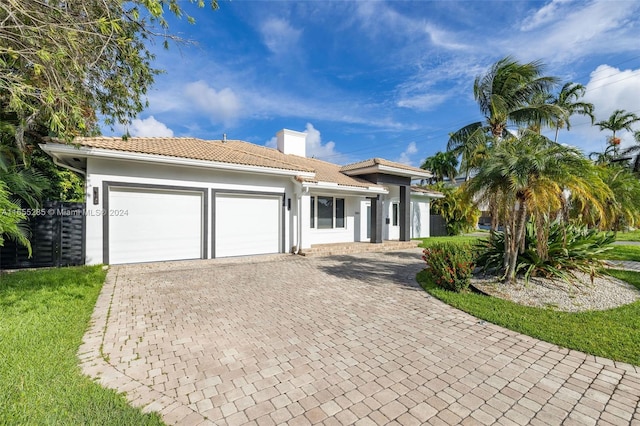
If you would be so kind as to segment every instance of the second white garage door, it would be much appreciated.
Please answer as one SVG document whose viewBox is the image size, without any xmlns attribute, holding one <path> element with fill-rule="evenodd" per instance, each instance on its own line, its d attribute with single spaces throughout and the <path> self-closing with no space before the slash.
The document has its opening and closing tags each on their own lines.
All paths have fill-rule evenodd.
<svg viewBox="0 0 640 426">
<path fill-rule="evenodd" d="M 223 194 L 217 193 L 215 197 L 215 227 L 214 231 L 215 257 L 224 257 L 248 255 L 276 253 L 281 252 L 281 204 L 282 200 L 280 196 L 267 196 L 236 194 Z"/>
<path fill-rule="evenodd" d="M 139 188 L 110 188 L 108 195 L 110 214 L 108 218 L 109 263 L 114 264 L 187 259 L 198 259 L 202 257 L 203 247 L 203 192 L 143 189 Z"/>
</svg>

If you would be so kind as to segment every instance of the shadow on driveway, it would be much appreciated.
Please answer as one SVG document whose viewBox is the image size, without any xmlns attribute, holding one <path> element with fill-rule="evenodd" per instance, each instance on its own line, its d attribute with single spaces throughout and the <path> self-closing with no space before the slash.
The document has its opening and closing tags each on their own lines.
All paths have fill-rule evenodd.
<svg viewBox="0 0 640 426">
<path fill-rule="evenodd" d="M 372 285 L 387 285 L 390 281 L 404 287 L 416 290 L 422 290 L 415 279 L 417 273 L 424 268 L 419 253 L 404 252 L 386 252 L 381 254 L 387 258 L 381 261 L 379 252 L 376 257 L 343 255 L 333 256 L 325 258 L 326 262 L 320 262 L 319 269 L 330 275 Z M 415 264 L 407 264 L 405 260 L 414 258 L 416 260 Z M 404 259 L 403 262 L 394 261 L 395 259 Z"/>
</svg>

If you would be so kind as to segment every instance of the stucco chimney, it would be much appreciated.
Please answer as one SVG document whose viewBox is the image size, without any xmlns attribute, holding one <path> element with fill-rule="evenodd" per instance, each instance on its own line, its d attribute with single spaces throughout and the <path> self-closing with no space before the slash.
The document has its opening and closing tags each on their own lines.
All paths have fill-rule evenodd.
<svg viewBox="0 0 640 426">
<path fill-rule="evenodd" d="M 306 157 L 306 133 L 287 129 L 283 129 L 276 134 L 277 142 L 277 149 L 284 154 L 289 154 Z"/>
</svg>

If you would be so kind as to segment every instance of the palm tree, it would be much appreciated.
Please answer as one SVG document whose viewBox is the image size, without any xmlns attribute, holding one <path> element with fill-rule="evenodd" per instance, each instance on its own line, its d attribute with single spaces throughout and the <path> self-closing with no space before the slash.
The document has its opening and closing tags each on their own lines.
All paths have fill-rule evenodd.
<svg viewBox="0 0 640 426">
<path fill-rule="evenodd" d="M 625 149 L 621 154 L 626 156 L 635 154 L 635 160 L 633 160 L 632 171 L 635 173 L 640 173 L 640 130 L 634 132 L 634 137 L 636 144 L 633 145 Z"/>
<path fill-rule="evenodd" d="M 433 180 L 436 182 L 440 182 L 447 178 L 455 184 L 455 178 L 457 173 L 458 157 L 452 152 L 438 152 L 429 158 L 428 156 L 420 167 L 423 169 L 431 171 L 434 176 Z"/>
<path fill-rule="evenodd" d="M 561 211 L 565 202 L 564 190 L 569 190 L 575 199 L 591 206 L 592 211 L 604 217 L 604 207 L 601 201 L 606 193 L 606 186 L 593 171 L 593 166 L 577 149 L 563 146 L 531 131 L 525 131 L 520 137 L 512 139 L 511 143 L 501 143 L 493 145 L 486 160 L 481 164 L 475 177 L 465 184 L 466 190 L 483 201 L 494 203 L 497 218 L 504 227 L 505 242 L 504 263 L 504 278 L 507 283 L 515 280 L 518 253 L 524 246 L 525 228 L 529 217 L 549 218 Z M 539 251 L 542 257 L 547 251 L 547 240 L 539 239 Z M 550 221 L 536 220 L 539 227 Z"/>
<path fill-rule="evenodd" d="M 605 212 L 607 217 L 606 221 L 599 223 L 594 221 L 590 213 L 590 206 L 585 204 L 580 216 L 594 223 L 589 223 L 594 226 L 598 226 L 602 229 L 618 231 L 627 226 L 637 227 L 640 222 L 640 185 L 640 181 L 627 167 L 620 164 L 613 163 L 602 166 L 596 167 L 598 173 L 602 180 L 606 182 L 610 190 L 602 202 L 606 208 Z"/>
<path fill-rule="evenodd" d="M 491 143 L 498 143 L 509 135 L 507 128 L 508 124 L 527 125 L 534 123 L 540 126 L 554 122 L 565 114 L 564 110 L 555 104 L 541 101 L 558 82 L 557 78 L 542 75 L 544 68 L 542 63 L 538 61 L 522 64 L 511 57 L 505 57 L 494 64 L 485 75 L 476 77 L 474 84 L 474 97 L 485 119 L 468 125 L 451 134 L 446 149 L 463 156 L 462 161 L 469 168 L 476 165 L 469 161 L 478 151 L 486 148 Z"/>
<path fill-rule="evenodd" d="M 474 97 L 478 104 L 491 134 L 495 138 L 500 138 L 505 134 L 509 121 L 517 125 L 529 124 L 534 113 L 549 119 L 563 113 L 555 106 L 544 103 L 535 105 L 531 102 L 537 94 L 548 92 L 559 81 L 554 77 L 542 76 L 544 65 L 539 61 L 521 64 L 511 57 L 506 57 L 494 64 L 487 74 L 476 77 L 474 84 Z"/>
<path fill-rule="evenodd" d="M 531 111 L 531 117 L 527 126 L 528 129 L 540 135 L 543 125 L 553 124 L 553 120 L 549 119 L 548 112 L 544 106 L 545 105 L 553 105 L 554 98 L 552 94 L 548 92 L 539 92 L 534 95 L 530 101 Z M 565 114 L 565 111 L 557 111 L 558 114 Z M 557 116 L 556 120 L 562 120 L 561 116 Z"/>
<path fill-rule="evenodd" d="M 6 237 L 26 247 L 31 256 L 31 246 L 28 238 L 29 234 L 25 216 L 21 209 L 28 206 L 33 209 L 40 207 L 40 198 L 44 190 L 50 184 L 40 173 L 28 167 L 24 163 L 25 158 L 24 153 L 15 146 L 13 140 L 13 135 L 7 132 L 11 125 L 0 119 L 0 246 L 2 246 Z"/>
<path fill-rule="evenodd" d="M 469 134 L 465 132 L 450 133 L 450 138 L 447 144 L 447 151 L 452 153 L 457 157 L 461 157 L 460 172 L 464 171 L 465 179 L 467 182 L 470 178 L 470 171 L 478 166 L 482 161 L 486 155 L 487 149 L 491 142 L 491 139 L 483 128 L 479 127 Z"/>
<path fill-rule="evenodd" d="M 565 117 L 558 117 L 554 124 L 555 129 L 555 136 L 554 141 L 557 142 L 559 130 L 565 127 L 570 131 L 570 117 L 577 114 L 589 116 L 593 125 L 595 118 L 593 114 L 594 108 L 592 103 L 578 101 L 584 96 L 586 89 L 583 85 L 576 83 L 569 82 L 564 84 L 557 96 L 553 101 L 554 104 L 562 108 L 565 112 Z"/>
<path fill-rule="evenodd" d="M 0 248 L 4 245 L 5 238 L 15 241 L 24 246 L 28 249 L 29 256 L 31 256 L 32 250 L 28 237 L 28 231 L 24 224 L 26 217 L 22 212 L 19 205 L 11 201 L 10 194 L 4 181 L 0 181 L 0 209 L 2 212 L 0 215 Z"/>
<path fill-rule="evenodd" d="M 612 135 L 609 139 L 609 143 L 613 146 L 616 157 L 618 153 L 618 146 L 620 143 L 620 139 L 616 137 L 616 132 L 623 130 L 632 131 L 631 125 L 639 121 L 640 121 L 640 117 L 639 117 L 633 113 L 627 112 L 624 110 L 615 110 L 607 120 L 595 123 L 595 125 L 599 126 L 601 131 L 604 130 L 608 130 L 612 131 Z"/>
</svg>

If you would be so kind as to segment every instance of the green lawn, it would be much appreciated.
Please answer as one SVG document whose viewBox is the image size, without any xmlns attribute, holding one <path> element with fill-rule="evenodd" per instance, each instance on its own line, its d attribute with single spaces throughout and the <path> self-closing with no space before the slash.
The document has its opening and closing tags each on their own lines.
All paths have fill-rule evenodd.
<svg viewBox="0 0 640 426">
<path fill-rule="evenodd" d="M 618 232 L 616 235 L 616 241 L 633 241 L 640 242 L 640 229 L 638 230 L 627 232 Z"/>
<path fill-rule="evenodd" d="M 105 272 L 99 267 L 78 267 L 28 271 L 0 275 L 0 424 L 85 425 L 91 424 L 112 425 L 161 425 L 162 421 L 156 413 L 148 415 L 128 405 L 125 398 L 114 391 L 105 389 L 81 374 L 76 354 L 104 280 Z"/>
<path fill-rule="evenodd" d="M 611 250 L 609 250 L 602 254 L 602 258 L 610 260 L 637 261 L 640 262 L 640 246 L 624 245 L 613 245 Z"/>
<path fill-rule="evenodd" d="M 458 236 L 433 237 L 418 239 L 422 241 L 419 246 L 424 248 L 428 247 L 433 244 L 437 243 L 446 242 L 451 242 L 456 243 L 454 242 L 465 243 L 473 243 L 483 238 L 484 237 L 469 236 L 462 235 Z"/>
<path fill-rule="evenodd" d="M 426 291 L 448 304 L 471 314 L 476 317 L 504 327 L 560 346 L 640 366 L 640 301 L 610 310 L 572 313 L 523 306 L 509 301 L 468 292 L 456 293 L 441 289 L 428 279 L 427 274 L 423 271 L 417 275 L 418 281 Z M 640 273 L 625 271 L 610 270 L 606 273 L 632 284 L 640 289 Z"/>
</svg>

